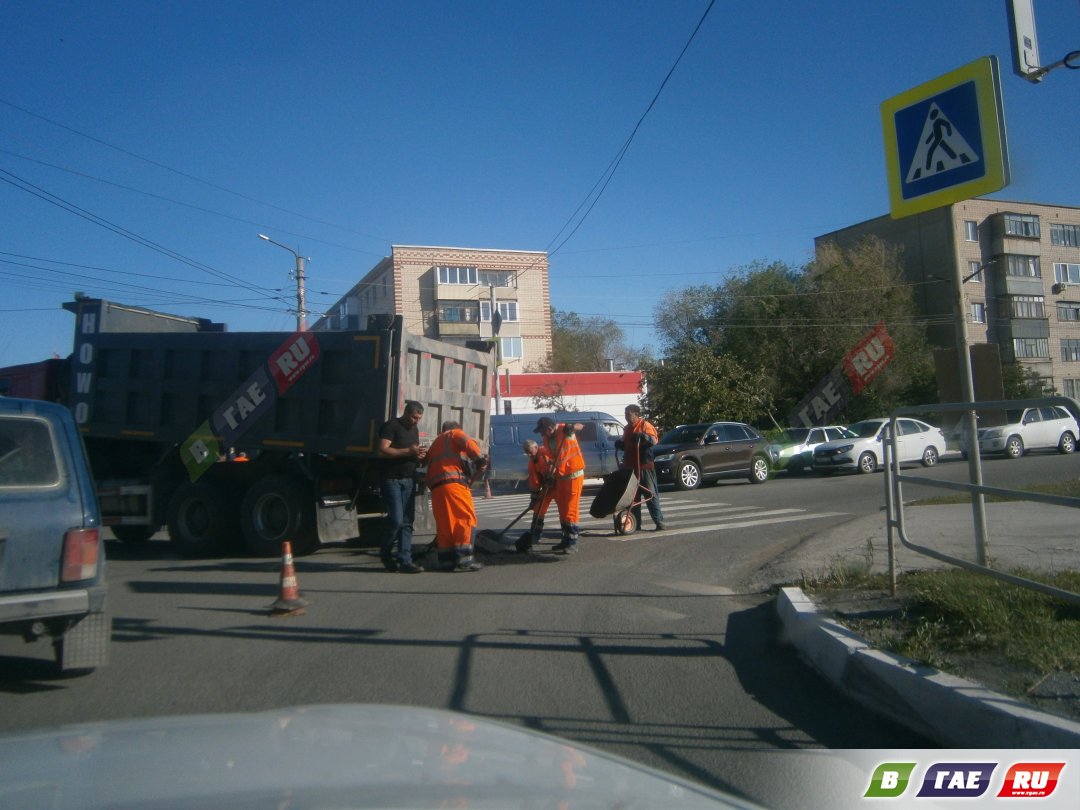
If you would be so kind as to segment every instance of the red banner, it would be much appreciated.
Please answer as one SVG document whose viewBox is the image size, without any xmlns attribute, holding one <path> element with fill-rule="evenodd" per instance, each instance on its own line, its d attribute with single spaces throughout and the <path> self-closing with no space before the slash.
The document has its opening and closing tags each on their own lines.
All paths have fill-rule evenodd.
<svg viewBox="0 0 1080 810">
<path fill-rule="evenodd" d="M 851 382 L 853 393 L 857 395 L 881 372 L 894 356 L 894 345 L 882 321 L 855 347 L 845 355 L 843 362 L 845 372 Z"/>
</svg>

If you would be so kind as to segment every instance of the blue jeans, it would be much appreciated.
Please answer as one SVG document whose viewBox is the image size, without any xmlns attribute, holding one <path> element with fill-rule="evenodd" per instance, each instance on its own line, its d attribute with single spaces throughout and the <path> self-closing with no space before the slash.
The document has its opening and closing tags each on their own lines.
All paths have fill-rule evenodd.
<svg viewBox="0 0 1080 810">
<path fill-rule="evenodd" d="M 380 493 L 387 513 L 382 522 L 380 542 L 380 557 L 384 562 L 393 559 L 394 542 L 400 540 L 398 558 L 399 564 L 406 565 L 412 562 L 412 545 L 413 525 L 415 517 L 415 483 L 412 477 L 383 479 L 380 483 Z"/>
<path fill-rule="evenodd" d="M 664 519 L 660 503 L 658 486 L 654 469 L 650 468 L 640 469 L 639 489 L 635 494 L 635 501 L 647 495 L 641 491 L 641 487 L 648 489 L 652 496 L 644 503 L 655 525 L 660 526 L 664 524 Z M 641 508 L 640 503 L 632 509 L 637 518 L 639 527 L 641 526 Z"/>
</svg>

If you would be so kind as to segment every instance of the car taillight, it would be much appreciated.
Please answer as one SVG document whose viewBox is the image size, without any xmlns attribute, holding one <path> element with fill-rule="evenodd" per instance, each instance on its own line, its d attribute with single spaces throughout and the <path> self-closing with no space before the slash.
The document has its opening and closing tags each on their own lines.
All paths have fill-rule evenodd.
<svg viewBox="0 0 1080 810">
<path fill-rule="evenodd" d="M 100 550 L 100 531 L 96 527 L 86 529 L 71 529 L 65 534 L 61 573 L 61 582 L 74 582 L 93 578 L 97 574 Z"/>
</svg>

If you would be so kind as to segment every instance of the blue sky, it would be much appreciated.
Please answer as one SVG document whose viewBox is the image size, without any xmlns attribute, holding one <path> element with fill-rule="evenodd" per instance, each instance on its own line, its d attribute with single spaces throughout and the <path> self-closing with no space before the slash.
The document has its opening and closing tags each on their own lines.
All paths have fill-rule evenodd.
<svg viewBox="0 0 1080 810">
<path fill-rule="evenodd" d="M 315 312 L 333 302 L 397 243 L 549 251 L 554 307 L 617 320 L 632 345 L 651 344 L 655 300 L 667 290 L 720 281 L 733 269 L 758 261 L 807 262 L 816 235 L 889 212 L 879 105 L 888 98 L 988 54 L 1000 58 L 1013 181 L 995 197 L 1080 206 L 1080 73 L 1060 69 L 1036 86 L 1013 75 L 1004 0 L 814 2 L 717 0 L 598 200 L 590 194 L 634 130 L 707 8 L 708 0 L 596 2 L 360 2 L 173 2 L 6 0 L 0 7 L 5 46 L 0 52 L 0 366 L 69 354 L 74 319 L 59 307 L 76 292 L 227 322 L 231 331 L 292 329 L 293 256 L 257 238 L 260 231 L 308 256 L 308 304 Z M 1080 47 L 1080 4 L 1075 0 L 1034 0 L 1043 63 Z"/>
</svg>

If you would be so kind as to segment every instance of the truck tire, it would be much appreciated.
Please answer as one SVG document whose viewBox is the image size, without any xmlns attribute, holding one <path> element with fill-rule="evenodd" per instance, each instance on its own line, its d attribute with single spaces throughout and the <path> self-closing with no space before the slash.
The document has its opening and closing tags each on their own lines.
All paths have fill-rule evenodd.
<svg viewBox="0 0 1080 810">
<path fill-rule="evenodd" d="M 238 528 L 235 514 L 228 500 L 222 492 L 202 483 L 184 483 L 177 488 L 170 499 L 167 512 L 168 533 L 172 542 L 184 557 L 202 557 L 221 553 L 229 547 L 236 536 Z"/>
<path fill-rule="evenodd" d="M 117 540 L 126 544 L 138 544 L 147 542 L 156 534 L 160 527 L 156 526 L 138 525 L 114 525 L 109 527 L 112 533 Z"/>
<path fill-rule="evenodd" d="M 250 552 L 255 556 L 266 557 L 281 556 L 283 541 L 289 541 L 294 556 L 302 556 L 313 552 L 319 545 L 313 493 L 309 484 L 301 478 L 287 475 L 272 475 L 254 483 L 244 496 L 241 508 L 241 524 L 245 541 Z"/>
</svg>

